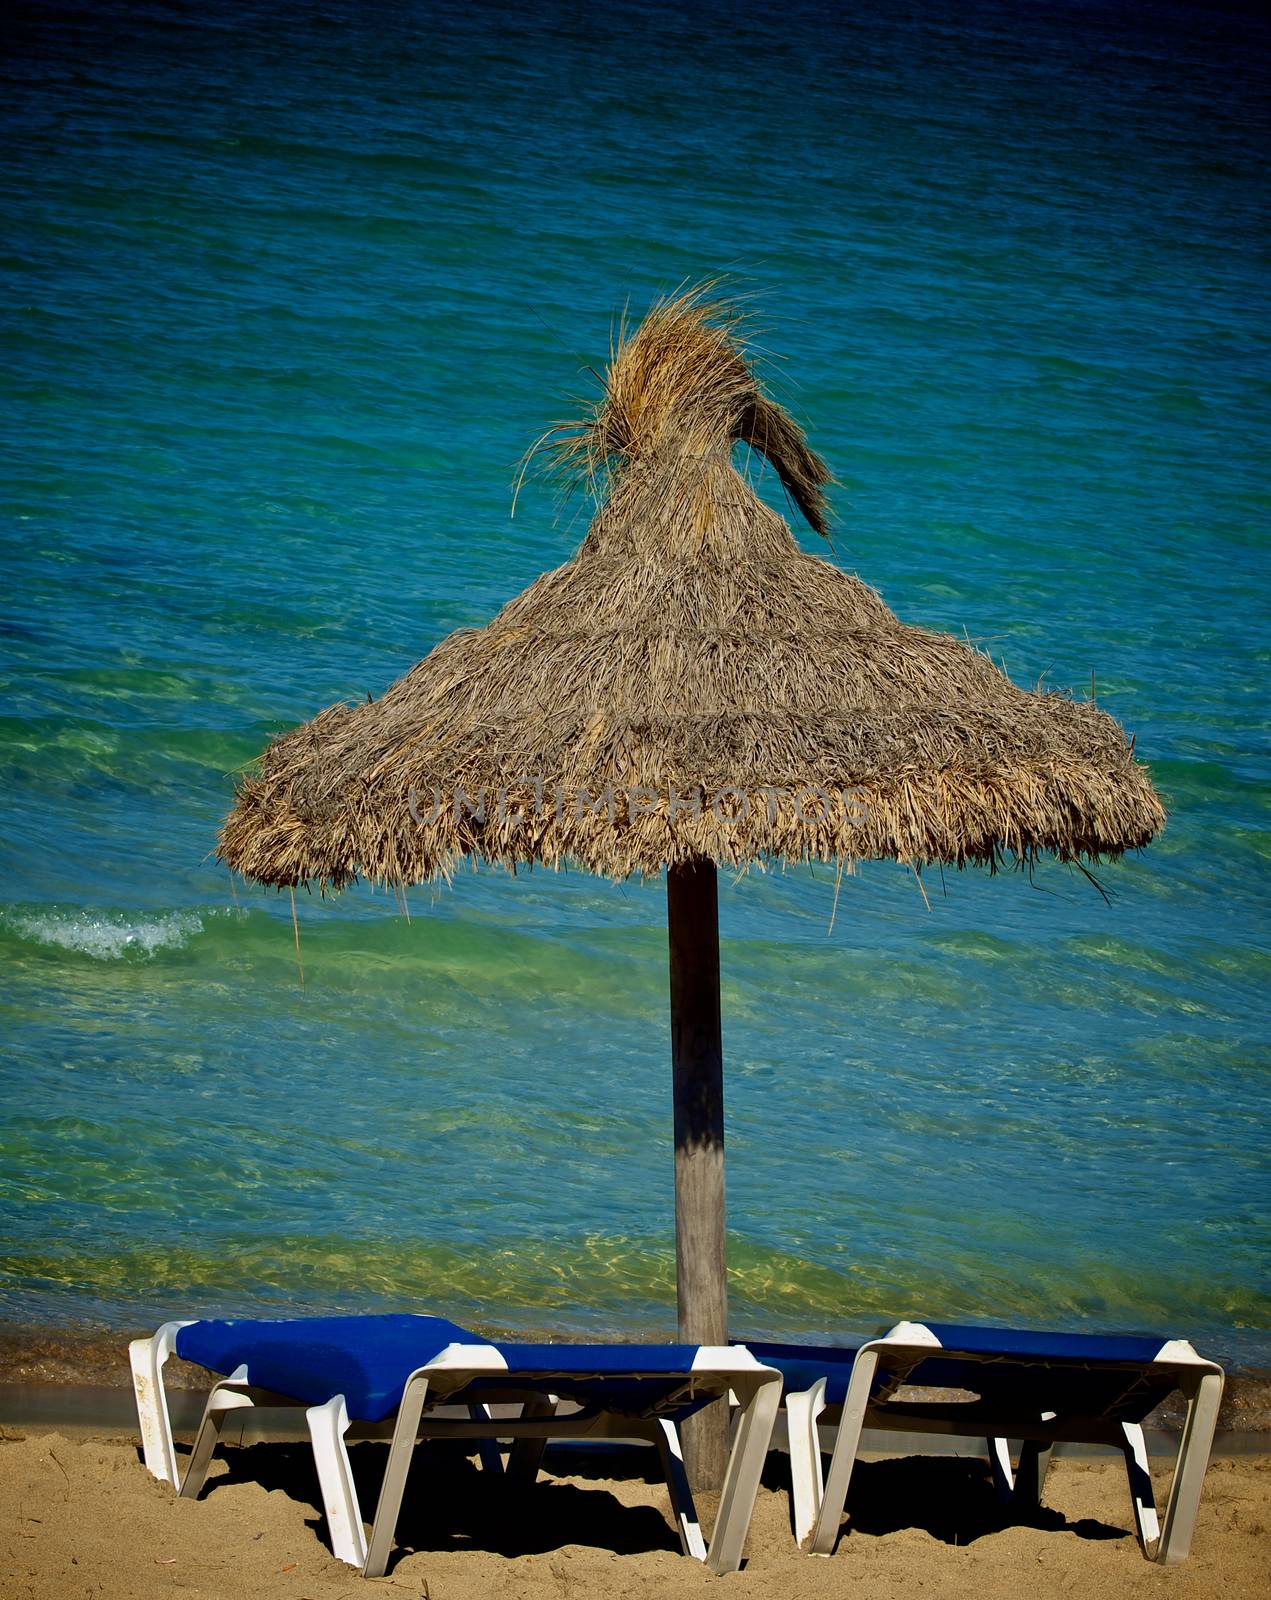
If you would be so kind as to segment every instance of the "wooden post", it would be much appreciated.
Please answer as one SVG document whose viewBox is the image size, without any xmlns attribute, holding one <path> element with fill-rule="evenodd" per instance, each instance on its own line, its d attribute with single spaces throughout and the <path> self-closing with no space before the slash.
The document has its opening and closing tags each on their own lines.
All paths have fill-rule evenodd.
<svg viewBox="0 0 1271 1600">
<path fill-rule="evenodd" d="M 721 1346 L 727 1342 L 727 1300 L 725 1263 L 724 1122 L 717 885 L 716 865 L 704 859 L 668 868 L 667 883 L 674 1110 L 678 1331 L 681 1342 Z M 727 1457 L 727 1406 L 718 1401 L 689 1419 L 683 1430 L 686 1466 L 694 1489 L 721 1488 Z"/>
</svg>

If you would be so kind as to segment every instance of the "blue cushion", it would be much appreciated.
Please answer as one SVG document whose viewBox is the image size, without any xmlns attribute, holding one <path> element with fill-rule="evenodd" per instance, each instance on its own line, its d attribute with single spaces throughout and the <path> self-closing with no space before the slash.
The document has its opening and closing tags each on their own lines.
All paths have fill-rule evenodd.
<svg viewBox="0 0 1271 1600">
<path fill-rule="evenodd" d="M 1158 1335 L 1108 1335 L 1049 1332 L 935 1323 L 925 1323 L 944 1349 L 989 1357 L 996 1356 L 1042 1360 L 1145 1364 L 1155 1359 L 1166 1341 Z"/>
<path fill-rule="evenodd" d="M 496 1343 L 518 1385 L 539 1388 L 597 1411 L 632 1417 L 666 1416 L 678 1422 L 710 1402 L 716 1396 L 683 1397 L 685 1380 L 691 1375 L 698 1345 L 583 1345 Z M 477 1399 L 483 1383 L 476 1383 L 463 1392 Z M 496 1386 L 499 1379 L 492 1377 L 486 1384 Z"/>
<path fill-rule="evenodd" d="M 565 1376 L 609 1373 L 690 1374 L 700 1347 L 696 1345 L 666 1344 L 647 1345 L 545 1344 L 495 1343 L 495 1347 L 515 1372 L 545 1376 Z"/>
<path fill-rule="evenodd" d="M 350 1419 L 377 1423 L 397 1410 L 408 1375 L 452 1343 L 481 1344 L 487 1341 L 443 1318 L 402 1314 L 378 1315 L 270 1320 L 201 1320 L 181 1329 L 176 1336 L 176 1354 L 225 1375 L 246 1364 L 250 1383 L 310 1404 L 323 1404 L 337 1394 L 343 1394 Z"/>
<path fill-rule="evenodd" d="M 827 1378 L 826 1399 L 827 1405 L 841 1405 L 844 1401 L 856 1353 L 856 1346 L 817 1346 L 764 1342 L 740 1341 L 762 1364 L 779 1369 L 783 1378 L 783 1393 L 798 1393 L 808 1390 L 822 1377 Z"/>
<path fill-rule="evenodd" d="M 967 1426 L 992 1418 L 995 1432 L 1008 1434 L 1012 1424 L 1035 1424 L 1043 1411 L 1054 1412 L 1058 1421 L 1097 1417 L 1106 1423 L 1143 1421 L 1177 1386 L 1173 1375 L 1145 1371 L 1166 1342 L 1158 1336 L 1070 1334 L 928 1323 L 943 1348 L 916 1358 L 882 1358 L 901 1382 L 927 1388 L 964 1388 L 980 1397 L 964 1411 Z"/>
<path fill-rule="evenodd" d="M 955 1407 L 973 1433 L 995 1422 L 1001 1432 L 1012 1422 L 1035 1423 L 1043 1409 L 1062 1417 L 1098 1417 L 1107 1421 L 1142 1421 L 1176 1386 L 1169 1374 L 1144 1375 L 1141 1369 L 1156 1358 L 1165 1342 L 1160 1336 L 1075 1334 L 926 1323 L 942 1346 L 917 1355 L 879 1350 L 879 1366 L 871 1388 L 871 1402 L 904 1426 L 903 1416 L 933 1407 L 930 1403 L 892 1400 L 891 1394 L 901 1383 L 924 1388 L 970 1390 L 980 1398 L 973 1402 L 935 1402 L 935 1408 L 951 1422 Z M 745 1341 L 745 1346 L 759 1360 L 782 1371 L 785 1392 L 803 1392 L 825 1376 L 827 1405 L 843 1405 L 857 1350 L 856 1346 L 816 1346 Z"/>
<path fill-rule="evenodd" d="M 283 1320 L 199 1321 L 178 1331 L 177 1354 L 225 1375 L 245 1364 L 250 1383 L 310 1404 L 323 1404 L 335 1394 L 344 1394 L 349 1419 L 377 1423 L 398 1409 L 407 1377 L 453 1343 L 485 1345 L 489 1342 L 443 1318 L 392 1314 Z M 712 1396 L 686 1399 L 681 1395 L 699 1348 L 694 1345 L 584 1345 L 495 1343 L 519 1386 L 550 1392 L 595 1408 L 630 1416 L 665 1415 L 682 1418 L 709 1402 Z M 509 1380 L 492 1372 L 464 1387 L 463 1398 L 474 1401 Z"/>
</svg>

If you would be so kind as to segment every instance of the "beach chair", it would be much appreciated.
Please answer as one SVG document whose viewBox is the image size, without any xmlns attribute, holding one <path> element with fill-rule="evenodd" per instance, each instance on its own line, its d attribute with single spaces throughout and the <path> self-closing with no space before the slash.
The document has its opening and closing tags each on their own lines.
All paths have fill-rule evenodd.
<svg viewBox="0 0 1271 1600">
<path fill-rule="evenodd" d="M 796 1538 L 802 1543 L 811 1533 L 811 1551 L 828 1556 L 835 1545 L 863 1427 L 984 1439 L 998 1492 L 1023 1514 L 1038 1505 L 1054 1445 L 1058 1442 L 1108 1445 L 1124 1453 L 1136 1531 L 1144 1556 L 1167 1565 L 1183 1560 L 1189 1551 L 1223 1389 L 1223 1369 L 1199 1356 L 1188 1342 L 1154 1337 L 1066 1334 L 906 1322 L 856 1348 L 819 1348 L 748 1341 L 752 1355 L 783 1372 Z M 1176 1389 L 1188 1404 L 1164 1518 L 1159 1526 L 1142 1423 Z M 837 1425 L 828 1477 L 822 1480 L 821 1420 Z M 904 1389 L 965 1391 L 962 1400 L 906 1396 Z M 1019 1458 L 1013 1466 L 1008 1442 L 1020 1440 Z"/>
<path fill-rule="evenodd" d="M 722 1573 L 738 1568 L 780 1397 L 780 1375 L 737 1346 L 490 1344 L 441 1318 L 389 1315 L 262 1321 L 173 1321 L 129 1346 L 145 1460 L 150 1472 L 189 1498 L 198 1494 L 226 1424 L 252 1408 L 303 1408 L 312 1446 L 333 1553 L 372 1578 L 385 1574 L 415 1442 L 421 1437 L 471 1439 L 486 1445 L 486 1464 L 499 1467 L 496 1440 L 513 1441 L 507 1471 L 531 1483 L 548 1439 L 644 1441 L 657 1447 L 682 1550 Z M 702 1537 L 682 1461 L 677 1424 L 703 1405 L 731 1396 L 740 1411 L 709 1551 Z M 223 1375 L 210 1392 L 184 1477 L 174 1449 L 163 1377 L 164 1362 L 174 1354 Z M 392 1440 L 374 1519 L 367 1538 L 349 1461 L 346 1436 L 352 1424 L 366 1424 Z"/>
</svg>

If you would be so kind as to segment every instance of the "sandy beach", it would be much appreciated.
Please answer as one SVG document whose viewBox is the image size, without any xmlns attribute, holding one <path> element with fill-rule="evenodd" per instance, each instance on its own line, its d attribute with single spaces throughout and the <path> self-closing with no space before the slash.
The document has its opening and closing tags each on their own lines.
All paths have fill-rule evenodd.
<svg viewBox="0 0 1271 1600">
<path fill-rule="evenodd" d="M 640 1597 L 1271 1597 L 1271 1299 L 1264 1211 L 1271 979 L 1265 440 L 1271 427 L 1264 114 L 1271 25 L 1247 6 L 1057 4 L 394 6 L 66 0 L 16 8 L 6 35 L 0 177 L 0 761 L 0 1600 L 314 1600 Z M 362 1580 L 342 1455 L 316 1466 L 297 1409 L 261 1405 L 185 1501 L 143 1464 L 126 1345 L 180 1318 L 182 1353 L 351 1426 L 360 1511 L 374 1514 L 410 1370 L 438 1405 L 595 1403 L 527 1484 L 464 1452 L 472 1414 L 413 1452 L 384 1577 Z M 768 1453 L 741 1570 L 721 1577 L 683 1554 L 655 1453 L 597 1440 L 679 1423 L 694 1477 L 723 1483 L 728 1340 L 781 1367 L 788 1399 L 824 1377 L 860 1463 L 828 1558 L 798 1548 L 781 1445 Z M 1228 1378 L 1189 1558 L 1163 1569 L 1142 1556 L 1144 1450 L 1165 1511 L 1173 1440 L 1212 1441 L 1219 1366 Z M 1064 1446 L 1023 1525 L 995 1495 L 981 1433 L 1125 1441 L 1138 1502 L 1117 1454 Z M 164 1371 L 171 1436 L 189 1453 L 210 1377 L 173 1356 Z M 727 1500 L 748 1513 L 763 1437 L 746 1425 Z M 156 1374 L 137 1365 L 150 1459 L 174 1478 L 170 1432 L 152 1427 Z M 841 1356 L 901 1322 L 921 1324 L 853 1368 Z M 1168 1528 L 1190 1534 L 1199 1449 Z M 720 1517 L 719 1566 L 735 1566 L 742 1515 Z M 965 1448 L 888 1427 L 977 1429 Z"/>
<path fill-rule="evenodd" d="M 444 1447 L 419 1451 L 407 1493 L 395 1558 L 386 1577 L 370 1585 L 328 1553 L 311 1465 L 303 1445 L 272 1442 L 242 1447 L 218 1462 L 200 1501 L 183 1503 L 145 1473 L 131 1437 L 8 1428 L 0 1436 L 0 1589 L 17 1600 L 142 1600 L 178 1594 L 186 1600 L 222 1600 L 259 1592 L 310 1600 L 353 1600 L 377 1590 L 443 1600 L 519 1597 L 728 1595 L 783 1600 L 806 1596 L 981 1596 L 1055 1595 L 1208 1597 L 1265 1595 L 1271 1521 L 1271 1456 L 1218 1457 L 1211 1465 L 1192 1554 L 1182 1566 L 1165 1570 L 1143 1560 L 1132 1537 L 1123 1469 L 1112 1458 L 1057 1461 L 1036 1526 L 1001 1527 L 982 1463 L 953 1457 L 877 1460 L 862 1464 L 851 1497 L 852 1529 L 829 1560 L 801 1554 L 792 1542 L 779 1456 L 770 1458 L 741 1573 L 718 1579 L 677 1552 L 662 1487 L 639 1478 L 605 1479 L 575 1452 L 553 1455 L 534 1489 L 511 1496 L 482 1478 L 473 1461 Z M 372 1494 L 384 1447 L 365 1443 L 352 1452 L 364 1498 Z M 699 1508 L 707 1522 L 712 1508 L 704 1496 Z"/>
<path fill-rule="evenodd" d="M 1035 1526 L 1003 1526 L 983 1460 L 966 1455 L 866 1457 L 857 1471 L 849 1501 L 849 1529 L 828 1561 L 798 1552 L 790 1530 L 785 1456 L 770 1454 L 741 1573 L 718 1579 L 678 1553 L 664 1488 L 638 1451 L 552 1446 L 535 1489 L 511 1493 L 483 1476 L 460 1447 L 429 1444 L 417 1450 L 389 1574 L 371 1585 L 331 1556 L 308 1446 L 281 1437 L 224 1450 L 199 1501 L 183 1502 L 149 1476 L 141 1462 L 125 1357 L 126 1333 L 12 1328 L 0 1333 L 0 1595 L 30 1600 L 144 1600 L 173 1594 L 204 1600 L 268 1591 L 299 1600 L 352 1600 L 377 1588 L 440 1600 L 477 1600 L 480 1596 L 691 1595 L 718 1593 L 789 1600 L 804 1596 L 980 1595 L 985 1600 L 1017 1596 L 1025 1584 L 1036 1595 L 1262 1596 L 1271 1545 L 1271 1385 L 1264 1372 L 1229 1379 L 1191 1556 L 1169 1570 L 1144 1561 L 1133 1536 L 1124 1470 L 1117 1458 L 1097 1453 L 1056 1459 Z M 209 1377 L 201 1367 L 174 1359 L 166 1368 L 177 1439 L 187 1445 Z M 363 1508 L 374 1505 L 386 1446 L 366 1441 L 351 1448 Z M 1175 1432 L 1182 1417 L 1167 1404 L 1152 1419 L 1159 1442 Z M 1165 1500 L 1170 1461 L 1153 1452 L 1157 1501 Z M 708 1530 L 714 1503 L 702 1494 L 698 1509 Z"/>
</svg>

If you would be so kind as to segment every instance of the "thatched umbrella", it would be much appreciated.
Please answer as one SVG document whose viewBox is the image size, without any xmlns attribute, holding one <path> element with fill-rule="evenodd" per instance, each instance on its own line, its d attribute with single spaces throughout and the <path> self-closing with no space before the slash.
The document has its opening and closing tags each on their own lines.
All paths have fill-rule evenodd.
<svg viewBox="0 0 1271 1600">
<path fill-rule="evenodd" d="M 396 888 L 448 875 L 463 856 L 514 868 L 575 863 L 610 879 L 667 872 L 674 1107 L 677 1260 L 680 1335 L 692 1343 L 726 1339 L 722 1091 L 716 869 L 769 861 L 892 859 L 913 866 L 1106 857 L 1146 844 L 1165 820 L 1158 798 L 1117 722 L 1092 704 L 1014 686 L 986 655 L 952 637 L 901 623 L 865 582 L 799 550 L 786 523 L 759 498 L 732 459 L 738 440 L 763 453 L 813 529 L 825 533 L 827 469 L 790 416 L 759 390 L 732 310 L 697 291 L 661 303 L 613 352 L 603 397 L 586 423 L 554 436 L 555 454 L 604 496 L 578 555 L 513 598 L 485 628 L 454 632 L 376 701 L 333 706 L 272 744 L 240 788 L 219 845 L 229 867 L 267 885 L 341 887 L 360 876 Z M 701 1443 L 704 1478 L 723 1446 Z"/>
</svg>

